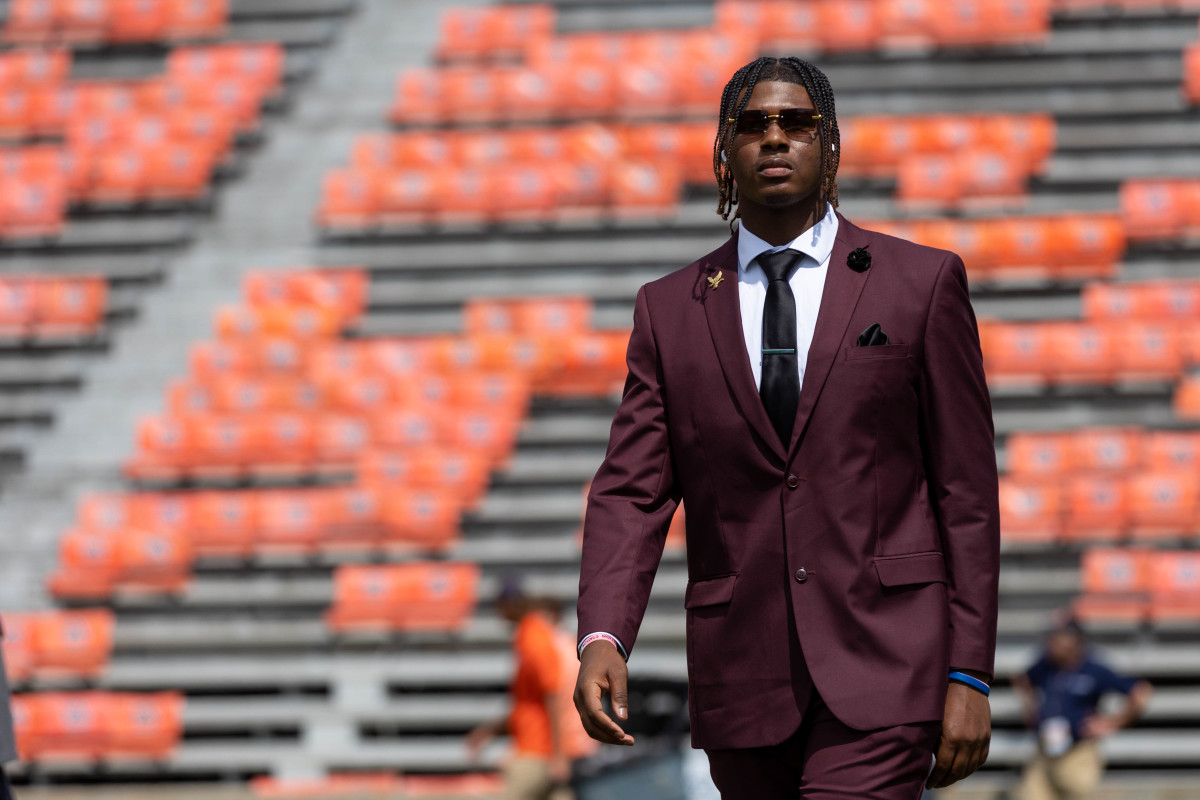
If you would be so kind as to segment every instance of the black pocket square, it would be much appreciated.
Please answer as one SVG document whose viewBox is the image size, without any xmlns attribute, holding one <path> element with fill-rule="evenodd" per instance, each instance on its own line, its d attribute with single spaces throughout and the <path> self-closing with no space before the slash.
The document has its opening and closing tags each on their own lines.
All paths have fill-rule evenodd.
<svg viewBox="0 0 1200 800">
<path fill-rule="evenodd" d="M 858 346 L 864 346 L 887 345 L 889 340 L 887 334 L 882 329 L 879 323 L 873 323 L 858 336 L 857 343 Z"/>
</svg>

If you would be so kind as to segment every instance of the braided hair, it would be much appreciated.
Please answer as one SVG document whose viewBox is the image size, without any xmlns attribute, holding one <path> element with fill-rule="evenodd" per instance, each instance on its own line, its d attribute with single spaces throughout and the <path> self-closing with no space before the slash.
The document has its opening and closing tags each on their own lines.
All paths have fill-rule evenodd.
<svg viewBox="0 0 1200 800">
<path fill-rule="evenodd" d="M 838 205 L 837 171 L 840 160 L 840 136 L 836 115 L 833 90 L 827 76 L 816 66 L 802 59 L 790 57 L 761 57 L 737 70 L 723 90 L 713 153 L 713 167 L 717 182 L 719 197 L 717 213 L 727 220 L 737 201 L 731 168 L 721 155 L 730 152 L 734 135 L 733 124 L 726 122 L 744 110 L 758 81 L 776 81 L 801 85 L 806 89 L 818 113 L 822 115 L 819 125 L 821 148 L 821 196 L 836 209 Z M 739 209 L 734 215 L 735 220 L 741 215 Z"/>
</svg>

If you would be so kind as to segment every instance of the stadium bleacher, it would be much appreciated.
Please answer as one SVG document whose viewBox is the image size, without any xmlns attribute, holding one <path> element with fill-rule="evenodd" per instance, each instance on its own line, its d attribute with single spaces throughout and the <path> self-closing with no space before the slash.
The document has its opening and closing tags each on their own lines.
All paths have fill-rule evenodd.
<svg viewBox="0 0 1200 800">
<path fill-rule="evenodd" d="M 323 142 L 323 183 L 304 222 L 316 243 L 302 252 L 263 233 L 241 240 L 237 273 L 181 262 L 180 247 L 222 235 L 201 225 L 226 187 L 249 179 L 256 148 L 293 124 L 285 113 L 348 13 L 405 26 L 384 0 L 229 0 L 184 25 L 166 0 L 148 17 L 123 16 L 129 4 L 105 4 L 112 16 L 60 17 L 57 3 L 9 0 L 0 56 L 0 96 L 21 100 L 0 110 L 0 249 L 11 262 L 0 282 L 0 465 L 16 470 L 65 395 L 88 397 L 84 364 L 131 357 L 108 346 L 115 328 L 134 335 L 158 285 L 180 269 L 186 280 L 237 283 L 240 300 L 202 308 L 212 327 L 154 389 L 161 413 L 141 414 L 126 457 L 106 461 L 102 480 L 52 475 L 76 501 L 47 551 L 47 607 L 2 613 L 25 760 L 15 772 L 23 783 L 236 779 L 266 797 L 353 788 L 489 796 L 500 751 L 469 763 L 461 739 L 473 725 L 504 713 L 509 633 L 491 606 L 504 574 L 519 569 L 533 591 L 563 601 L 572 628 L 583 488 L 600 463 L 624 373 L 623 353 L 636 288 L 718 245 L 726 236 L 711 190 L 713 98 L 734 68 L 758 53 L 807 53 L 830 74 L 843 122 L 842 211 L 856 222 L 961 253 L 968 267 L 995 411 L 1004 537 L 994 743 L 976 795 L 1010 785 L 1031 747 L 1009 679 L 1026 666 L 1054 608 L 1073 606 L 1114 663 L 1159 687 L 1144 721 L 1105 743 L 1113 777 L 1140 798 L 1173 777 L 1194 780 L 1200 741 L 1200 600 L 1195 542 L 1200 525 L 1200 269 L 1200 3 L 1066 0 L 1021 3 L 912 1 L 578 0 L 444 9 L 372 118 L 358 113 Z M 128 87 L 78 93 L 98 113 L 55 129 L 21 105 L 49 85 L 143 83 L 149 103 L 172 98 L 169 79 L 219 84 L 225 60 L 250 66 L 282 94 L 231 93 L 238 122 L 191 118 L 177 133 L 204 140 L 214 164 L 156 190 L 151 167 L 122 161 L 122 147 L 174 129 L 168 112 L 102 114 L 134 100 Z M 685 554 L 675 527 L 631 665 L 633 680 L 683 680 Z M 12 188 L 27 179 L 56 185 L 57 215 L 34 210 Z M 263 269 L 283 252 L 305 267 Z M 703 52 L 707 69 L 675 69 Z"/>
</svg>

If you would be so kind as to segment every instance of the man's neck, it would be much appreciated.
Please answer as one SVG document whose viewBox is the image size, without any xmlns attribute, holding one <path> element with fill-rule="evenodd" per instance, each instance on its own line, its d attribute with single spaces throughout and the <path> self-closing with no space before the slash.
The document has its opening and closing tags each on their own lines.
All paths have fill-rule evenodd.
<svg viewBox="0 0 1200 800">
<path fill-rule="evenodd" d="M 798 214 L 795 208 L 777 210 L 759 206 L 746 206 L 741 209 L 740 220 L 743 227 L 774 247 L 788 244 L 810 229 L 825 216 L 825 204 L 820 202 L 819 207 L 810 207 L 806 212 Z"/>
</svg>

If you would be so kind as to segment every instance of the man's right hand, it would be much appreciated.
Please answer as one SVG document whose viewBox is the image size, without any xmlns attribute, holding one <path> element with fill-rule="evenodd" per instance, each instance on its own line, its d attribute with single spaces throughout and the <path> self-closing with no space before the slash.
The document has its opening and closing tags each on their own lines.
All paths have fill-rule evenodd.
<svg viewBox="0 0 1200 800">
<path fill-rule="evenodd" d="M 627 718 L 627 694 L 628 672 L 627 665 L 617 649 L 611 642 L 601 640 L 592 642 L 585 647 L 581 655 L 581 663 L 573 699 L 586 732 L 594 739 L 600 742 L 630 746 L 634 745 L 634 738 L 628 734 L 602 709 L 601 698 L 605 692 L 609 693 L 613 708 L 619 718 L 623 720 Z"/>
</svg>

